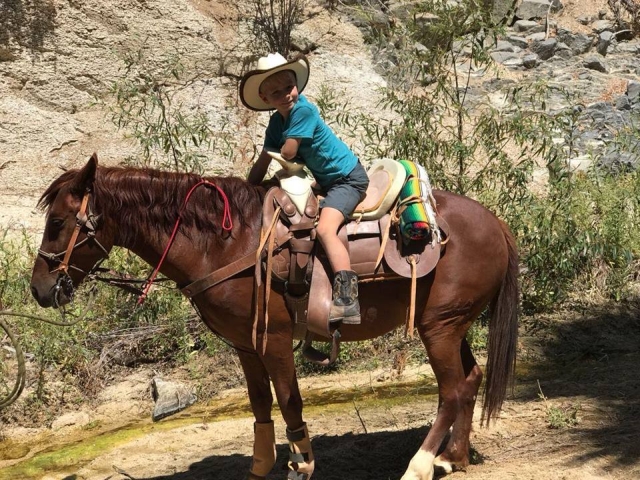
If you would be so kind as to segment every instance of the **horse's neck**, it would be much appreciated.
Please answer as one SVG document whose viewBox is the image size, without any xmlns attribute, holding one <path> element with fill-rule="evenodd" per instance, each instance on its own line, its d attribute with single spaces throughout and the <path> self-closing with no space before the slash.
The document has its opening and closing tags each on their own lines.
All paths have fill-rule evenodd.
<svg viewBox="0 0 640 480">
<path fill-rule="evenodd" d="M 171 245 L 163 262 L 162 272 L 177 282 L 190 281 L 194 277 L 221 267 L 246 254 L 259 244 L 261 200 L 254 192 L 236 187 L 220 192 L 232 200 L 233 232 L 230 234 L 221 228 L 225 222 L 223 211 L 216 211 L 210 219 L 203 215 L 199 220 L 191 219 L 187 222 L 183 222 Z M 139 208 L 131 199 L 122 207 L 119 198 L 119 185 L 115 181 L 113 185 L 103 184 L 104 189 L 102 198 L 114 231 L 115 244 L 128 249 L 153 266 L 157 265 L 171 240 L 171 234 L 179 217 L 179 209 L 183 206 L 175 204 L 174 199 L 162 196 L 175 195 L 175 188 L 167 188 L 157 193 L 158 197 L 153 200 L 157 205 L 175 205 L 175 218 L 167 217 L 157 210 L 152 214 Z M 201 212 L 211 212 L 212 204 L 207 203 L 199 206 Z M 226 189 L 223 179 L 210 179 Z M 203 230 L 198 230 L 198 225 L 206 224 Z M 194 194 L 190 202 L 198 201 Z M 143 184 L 140 188 L 152 188 Z M 184 227 L 189 230 L 185 236 Z M 239 222 L 242 215 L 244 222 Z"/>
<path fill-rule="evenodd" d="M 196 226 L 188 226 L 188 233 L 179 228 L 175 236 L 157 225 L 148 225 L 142 221 L 129 226 L 126 237 L 116 226 L 115 244 L 132 252 L 154 268 L 161 264 L 161 273 L 179 284 L 186 284 L 202 278 L 212 272 L 223 267 L 256 250 L 259 242 L 259 224 L 255 231 L 247 227 L 234 224 L 233 233 L 223 241 L 216 233 L 199 231 Z"/>
</svg>

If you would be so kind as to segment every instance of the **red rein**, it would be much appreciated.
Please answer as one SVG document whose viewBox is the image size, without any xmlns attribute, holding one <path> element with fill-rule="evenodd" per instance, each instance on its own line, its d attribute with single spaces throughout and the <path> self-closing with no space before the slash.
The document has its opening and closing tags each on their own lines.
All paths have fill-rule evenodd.
<svg viewBox="0 0 640 480">
<path fill-rule="evenodd" d="M 231 231 L 233 227 L 228 197 L 226 195 L 223 190 L 213 183 L 207 180 L 201 180 L 190 189 L 186 196 L 185 200 L 181 209 L 166 247 L 157 266 L 152 273 L 145 286 L 142 293 L 138 299 L 137 305 L 141 305 L 143 304 L 152 285 L 163 263 L 174 240 L 180 225 L 182 219 L 182 215 L 192 194 L 199 186 L 204 185 L 215 188 L 219 192 L 223 199 L 224 203 L 224 207 L 222 224 L 222 228 L 227 231 Z"/>
</svg>

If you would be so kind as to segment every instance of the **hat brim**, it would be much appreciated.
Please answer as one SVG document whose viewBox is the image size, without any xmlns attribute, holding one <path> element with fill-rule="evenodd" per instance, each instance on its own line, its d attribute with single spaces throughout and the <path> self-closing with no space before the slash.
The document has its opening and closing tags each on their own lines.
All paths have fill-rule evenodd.
<svg viewBox="0 0 640 480">
<path fill-rule="evenodd" d="M 240 99 L 245 107 L 257 111 L 265 111 L 275 109 L 260 98 L 259 93 L 259 88 L 263 81 L 270 76 L 281 71 L 292 70 L 296 76 L 298 93 L 301 93 L 307 85 L 309 74 L 309 63 L 306 57 L 302 55 L 297 58 L 287 63 L 268 70 L 252 70 L 243 76 L 239 89 Z"/>
</svg>

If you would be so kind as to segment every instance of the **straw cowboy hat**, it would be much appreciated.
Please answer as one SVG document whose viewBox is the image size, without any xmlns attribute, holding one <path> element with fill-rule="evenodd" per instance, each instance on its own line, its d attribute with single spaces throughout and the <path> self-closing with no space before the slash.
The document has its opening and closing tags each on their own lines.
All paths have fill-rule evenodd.
<svg viewBox="0 0 640 480">
<path fill-rule="evenodd" d="M 259 95 L 259 87 L 266 78 L 281 71 L 290 70 L 296 75 L 298 92 L 302 92 L 308 82 L 309 74 L 309 63 L 307 59 L 304 55 L 300 55 L 292 60 L 288 61 L 278 53 L 270 53 L 266 57 L 262 57 L 258 60 L 257 69 L 251 71 L 245 74 L 240 84 L 240 98 L 243 104 L 251 110 L 260 111 L 272 110 L 273 108 L 264 102 Z"/>
</svg>

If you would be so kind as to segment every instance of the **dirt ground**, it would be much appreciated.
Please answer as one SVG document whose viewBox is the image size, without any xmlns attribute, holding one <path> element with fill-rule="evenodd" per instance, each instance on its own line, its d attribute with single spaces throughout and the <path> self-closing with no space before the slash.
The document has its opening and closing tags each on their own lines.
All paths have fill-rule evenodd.
<svg viewBox="0 0 640 480">
<path fill-rule="evenodd" d="M 472 434 L 472 464 L 463 472 L 456 472 L 449 478 L 461 480 L 554 479 L 640 479 L 640 387 L 636 373 L 640 364 L 640 323 L 639 308 L 592 307 L 567 311 L 565 319 L 538 317 L 523 321 L 516 386 L 497 423 L 482 429 L 477 417 Z M 94 406 L 83 406 L 54 420 L 48 429 L 2 428 L 4 441 L 0 443 L 0 479 L 87 480 L 153 479 L 158 480 L 243 479 L 250 465 L 252 448 L 252 422 L 245 392 L 240 388 L 222 391 L 212 399 L 203 399 L 183 412 L 153 424 L 149 418 L 153 405 L 149 392 L 149 382 L 156 372 L 148 368 L 137 370 L 102 393 Z M 316 479 L 325 480 L 351 479 L 356 480 L 399 479 L 426 434 L 437 408 L 435 383 L 427 363 L 406 368 L 400 376 L 393 369 L 301 377 L 301 387 L 305 400 L 305 412 L 316 457 Z M 283 422 L 274 410 L 279 457 L 269 480 L 285 479 L 287 449 Z"/>
</svg>

